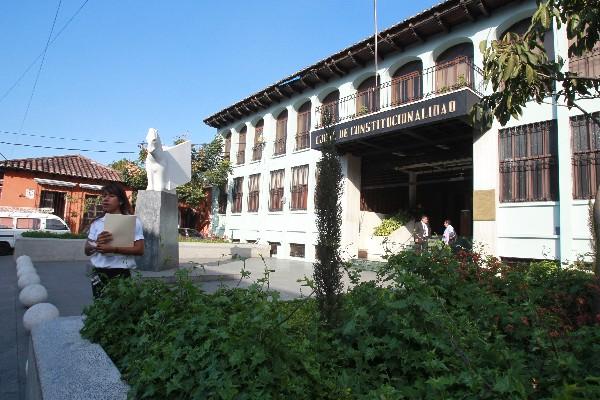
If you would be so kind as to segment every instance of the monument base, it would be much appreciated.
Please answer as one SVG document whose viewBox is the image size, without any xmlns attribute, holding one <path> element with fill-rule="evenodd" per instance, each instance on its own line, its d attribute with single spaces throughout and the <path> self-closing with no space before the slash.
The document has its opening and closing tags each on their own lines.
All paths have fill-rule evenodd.
<svg viewBox="0 0 600 400">
<path fill-rule="evenodd" d="M 136 206 L 136 214 L 141 221 L 143 226 L 145 243 L 144 255 L 136 258 L 138 269 L 150 271 L 160 271 L 177 267 L 179 263 L 178 220 L 178 203 L 176 194 L 162 191 L 148 191 L 142 190 L 138 192 Z"/>
</svg>

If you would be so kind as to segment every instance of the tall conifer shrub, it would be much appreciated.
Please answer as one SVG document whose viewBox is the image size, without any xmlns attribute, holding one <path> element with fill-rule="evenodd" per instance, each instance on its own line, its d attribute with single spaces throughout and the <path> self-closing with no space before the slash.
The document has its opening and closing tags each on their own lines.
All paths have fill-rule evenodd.
<svg viewBox="0 0 600 400">
<path fill-rule="evenodd" d="M 342 211 L 340 200 L 343 191 L 341 166 L 334 143 L 334 133 L 330 123 L 324 122 L 326 138 L 321 150 L 323 158 L 317 163 L 318 177 L 316 188 L 316 198 L 315 202 L 318 237 L 316 248 L 316 260 L 314 267 L 315 292 L 322 319 L 330 326 L 336 325 L 341 305 L 342 279 L 342 261 L 340 253 Z M 332 120 L 327 118 L 328 122 Z"/>
</svg>

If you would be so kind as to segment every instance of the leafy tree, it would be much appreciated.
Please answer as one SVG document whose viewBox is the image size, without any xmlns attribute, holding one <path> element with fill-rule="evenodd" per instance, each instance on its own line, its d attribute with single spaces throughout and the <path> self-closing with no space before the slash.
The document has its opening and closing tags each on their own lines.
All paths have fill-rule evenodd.
<svg viewBox="0 0 600 400">
<path fill-rule="evenodd" d="M 503 38 L 491 42 L 488 47 L 485 41 L 479 44 L 484 56 L 484 81 L 492 84 L 493 93 L 483 98 L 480 104 L 475 107 L 472 114 L 475 124 L 488 129 L 494 116 L 503 126 L 511 117 L 518 118 L 527 102 L 533 100 L 538 103 L 543 103 L 550 97 L 563 102 L 568 108 L 576 107 L 589 117 L 594 119 L 596 123 L 600 122 L 577 103 L 581 99 L 600 98 L 600 77 L 580 76 L 576 73 L 563 70 L 564 60 L 560 57 L 555 60 L 549 58 L 543 47 L 543 38 L 545 33 L 552 28 L 553 21 L 559 29 L 564 23 L 570 44 L 568 51 L 569 57 L 580 56 L 598 46 L 600 30 L 600 0 L 547 0 L 539 3 L 537 11 L 533 15 L 529 29 L 521 36 L 508 32 Z"/>
<path fill-rule="evenodd" d="M 334 143 L 333 130 L 330 123 L 325 123 L 325 134 L 328 139 L 323 144 L 321 151 L 322 155 L 321 160 L 317 163 L 318 175 L 315 204 L 318 235 L 316 250 L 316 261 L 314 267 L 315 292 L 322 319 L 331 326 L 336 325 L 341 304 L 342 280 L 342 262 L 340 252 L 341 230 L 341 216 L 342 212 L 340 198 L 343 190 L 341 166 Z"/>
<path fill-rule="evenodd" d="M 136 190 L 144 190 L 147 186 L 147 178 L 145 170 L 142 163 L 137 160 L 134 161 L 124 158 L 110 164 L 109 166 L 120 174 L 122 181 L 128 186 Z"/>
<path fill-rule="evenodd" d="M 192 146 L 191 162 L 192 170 L 192 177 L 190 182 L 177 188 L 178 200 L 187 204 L 192 207 L 198 207 L 206 197 L 206 193 L 204 188 L 211 186 L 220 186 L 226 182 L 228 175 L 231 171 L 231 166 L 228 160 L 225 160 L 222 155 L 223 141 L 218 134 L 210 143 L 199 146 Z M 145 167 L 146 149 L 141 146 L 138 158 L 135 160 L 123 159 L 113 162 L 110 167 L 118 171 L 125 184 L 137 190 L 144 190 L 147 186 L 147 179 Z M 187 139 L 180 137 L 175 140 L 174 144 L 181 143 Z"/>
</svg>

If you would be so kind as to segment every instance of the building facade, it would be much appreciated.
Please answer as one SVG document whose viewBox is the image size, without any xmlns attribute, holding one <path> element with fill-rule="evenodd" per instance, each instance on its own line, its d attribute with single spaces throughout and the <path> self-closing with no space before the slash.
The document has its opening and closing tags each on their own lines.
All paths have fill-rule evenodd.
<svg viewBox="0 0 600 400">
<path fill-rule="evenodd" d="M 54 214 L 62 218 L 73 232 L 80 232 L 86 229 L 96 217 L 101 215 L 100 192 L 102 186 L 110 182 L 117 182 L 122 183 L 119 174 L 114 170 L 85 157 L 78 155 L 61 156 L 7 160 L 0 162 L 0 207 L 51 208 Z M 127 194 L 131 197 L 131 190 L 126 190 Z"/>
<path fill-rule="evenodd" d="M 235 166 L 227 187 L 214 191 L 212 232 L 243 242 L 269 243 L 277 257 L 301 257 L 314 260 L 316 237 L 314 194 L 319 149 L 327 133 L 321 125 L 325 113 L 333 118 L 333 129 L 344 172 L 342 247 L 347 257 L 379 258 L 384 252 L 383 243 L 371 233 L 383 216 L 402 211 L 429 214 L 433 231 L 440 232 L 444 219 L 449 218 L 461 236 L 469 236 L 488 253 L 507 258 L 524 258 L 572 260 L 591 251 L 588 223 L 589 204 L 600 181 L 597 164 L 599 129 L 576 108 L 569 109 L 549 97 L 543 104 L 528 103 L 521 117 L 502 126 L 496 121 L 486 133 L 478 133 L 470 126 L 468 115 L 472 105 L 492 89 L 483 86 L 479 42 L 499 39 L 508 32 L 524 33 L 536 8 L 536 1 L 482 0 L 448 0 L 379 33 L 377 71 L 375 71 L 373 37 L 359 42 L 211 116 L 204 121 L 225 138 L 225 152 Z M 600 50 L 569 60 L 566 30 L 554 28 L 543 39 L 548 56 L 565 60 L 564 68 L 590 76 L 600 76 Z M 589 112 L 600 112 L 600 99 L 582 100 L 577 104 Z"/>
</svg>

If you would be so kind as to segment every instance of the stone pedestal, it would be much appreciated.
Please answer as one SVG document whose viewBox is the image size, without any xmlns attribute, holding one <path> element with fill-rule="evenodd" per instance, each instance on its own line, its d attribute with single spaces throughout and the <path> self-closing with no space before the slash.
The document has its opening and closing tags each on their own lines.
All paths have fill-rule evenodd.
<svg viewBox="0 0 600 400">
<path fill-rule="evenodd" d="M 144 255 L 135 259 L 140 270 L 157 271 L 174 268 L 179 265 L 178 236 L 178 203 L 176 194 L 160 191 L 143 191 L 138 191 L 136 206 L 136 214 L 142 222 L 144 232 L 145 246 Z"/>
</svg>

